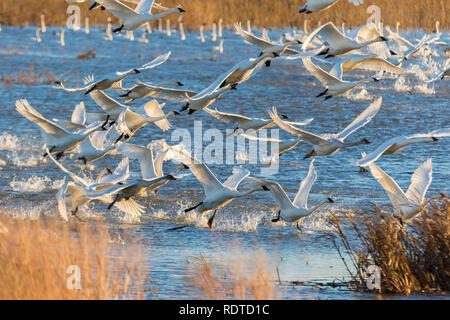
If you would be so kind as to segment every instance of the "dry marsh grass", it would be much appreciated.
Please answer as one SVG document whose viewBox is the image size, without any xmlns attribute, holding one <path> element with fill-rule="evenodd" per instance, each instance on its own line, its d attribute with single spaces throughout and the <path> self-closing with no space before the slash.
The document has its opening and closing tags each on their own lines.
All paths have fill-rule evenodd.
<svg viewBox="0 0 450 320">
<path fill-rule="evenodd" d="M 450 2 L 446 0 L 366 0 L 363 5 L 354 6 L 347 1 L 342 0 L 328 10 L 318 13 L 308 15 L 298 14 L 298 6 L 302 5 L 307 0 L 221 0 L 217 1 L 205 0 L 160 0 L 161 4 L 169 7 L 173 7 L 181 4 L 187 12 L 183 16 L 185 27 L 192 30 L 197 30 L 202 22 L 210 26 L 213 21 L 223 20 L 225 25 L 232 25 L 236 22 L 246 23 L 247 19 L 252 19 L 255 27 L 302 27 L 304 19 L 309 19 L 313 28 L 320 22 L 332 21 L 340 26 L 343 21 L 349 26 L 354 27 L 364 24 L 369 16 L 366 11 L 369 5 L 378 5 L 381 9 L 381 17 L 385 25 L 394 25 L 399 21 L 402 29 L 411 29 L 422 28 L 428 31 L 432 31 L 436 20 L 440 21 L 441 29 L 448 30 L 450 26 L 448 16 L 450 9 Z M 36 25 L 40 23 L 40 13 L 45 11 L 47 23 L 51 25 L 65 25 L 67 17 L 66 11 L 68 4 L 63 0 L 1 0 L 0 5 L 0 20 L 2 24 L 11 25 Z M 104 24 L 108 16 L 114 17 L 105 11 L 94 10 L 89 12 L 91 23 L 95 25 Z M 89 0 L 85 3 L 78 4 L 82 9 L 82 24 L 84 21 L 84 17 L 88 12 Z M 171 21 L 176 22 L 179 15 L 174 14 L 167 16 Z M 118 23 L 117 19 L 113 19 L 114 23 Z"/>
<path fill-rule="evenodd" d="M 40 220 L 36 221 L 7 219 L 3 218 L 0 221 L 0 263 L 1 267 L 0 278 L 0 299 L 9 299 L 20 300 L 24 299 L 43 300 L 51 299 L 64 300 L 81 299 L 85 300 L 112 299 L 145 299 L 151 284 L 146 271 L 140 265 L 143 254 L 143 247 L 136 241 L 132 241 L 125 246 L 112 243 L 108 229 L 102 223 L 90 224 L 68 224 L 60 223 L 50 220 Z M 80 271 L 81 287 L 78 291 L 76 287 L 77 272 L 69 266 L 78 266 Z"/>
<path fill-rule="evenodd" d="M 393 293 L 408 294 L 420 292 L 450 292 L 450 202 L 447 197 L 442 200 L 437 201 L 406 227 L 401 226 L 397 219 L 384 214 L 377 208 L 375 217 L 359 224 L 355 222 L 353 218 L 348 217 L 351 225 L 351 231 L 344 231 L 340 222 L 336 217 L 332 221 L 337 230 L 332 239 L 339 253 L 345 262 L 348 270 L 352 276 L 357 289 L 367 290 L 365 282 L 365 271 L 371 265 L 379 266 L 381 275 L 381 286 L 380 291 L 384 293 Z M 353 238 L 355 238 L 359 246 L 355 245 Z"/>
<path fill-rule="evenodd" d="M 245 254 L 239 251 L 233 249 L 229 258 L 220 259 L 212 259 L 201 256 L 194 260 L 191 264 L 190 275 L 188 278 L 189 283 L 199 292 L 200 298 L 210 300 L 225 299 L 248 300 L 269 300 L 277 298 L 276 289 L 276 284 L 273 277 L 275 268 L 269 263 L 267 256 L 262 249 L 251 255 Z"/>
<path fill-rule="evenodd" d="M 58 81 L 57 77 L 50 71 L 44 70 L 36 70 L 33 63 L 31 63 L 26 70 L 21 70 L 16 74 L 5 73 L 0 75 L 0 82 L 3 82 L 3 86 L 6 88 L 10 88 L 13 83 L 20 84 L 25 84 L 29 86 L 31 85 L 44 84 L 52 84 Z"/>
</svg>

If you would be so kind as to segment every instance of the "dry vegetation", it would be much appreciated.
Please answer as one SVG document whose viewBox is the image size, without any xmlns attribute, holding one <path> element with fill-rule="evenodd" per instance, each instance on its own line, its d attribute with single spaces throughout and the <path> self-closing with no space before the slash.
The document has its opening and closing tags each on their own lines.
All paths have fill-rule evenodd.
<svg viewBox="0 0 450 320">
<path fill-rule="evenodd" d="M 0 75 L 0 82 L 3 82 L 3 86 L 6 88 L 10 88 L 13 83 L 20 84 L 25 84 L 29 86 L 31 85 L 44 84 L 52 84 L 58 81 L 57 77 L 50 71 L 42 70 L 37 70 L 34 68 L 34 64 L 31 63 L 28 67 L 28 70 L 21 70 L 16 74 L 5 73 Z"/>
<path fill-rule="evenodd" d="M 381 292 L 407 294 L 418 292 L 450 292 L 450 202 L 447 197 L 441 201 L 435 202 L 432 208 L 428 209 L 406 227 L 402 227 L 398 220 L 384 214 L 377 208 L 377 215 L 359 225 L 350 216 L 351 230 L 355 232 L 344 231 L 338 219 L 334 217 L 333 222 L 337 229 L 337 233 L 331 237 L 342 258 L 350 258 L 350 262 L 345 259 L 349 271 L 353 277 L 356 288 L 365 290 L 365 271 L 371 264 L 380 267 L 381 277 Z M 351 237 L 355 237 L 361 247 L 357 248 Z M 357 270 L 355 275 L 353 270 Z"/>
<path fill-rule="evenodd" d="M 423 28 L 430 32 L 433 28 L 436 20 L 440 21 L 442 29 L 448 30 L 450 26 L 448 16 L 450 9 L 450 2 L 446 0 L 366 0 L 362 6 L 354 6 L 347 1 L 342 0 L 330 9 L 316 14 L 304 15 L 297 12 L 298 6 L 303 4 L 305 0 L 222 0 L 218 1 L 204 0 L 160 0 L 161 4 L 170 7 L 180 4 L 188 11 L 184 15 L 185 26 L 189 29 L 197 29 L 202 22 L 209 25 L 215 20 L 222 19 L 226 25 L 232 25 L 235 21 L 245 23 L 250 17 L 256 27 L 302 27 L 305 18 L 310 19 L 311 25 L 316 26 L 318 22 L 332 21 L 340 25 L 344 21 L 349 25 L 354 27 L 365 23 L 368 16 L 366 10 L 369 5 L 376 4 L 381 8 L 381 16 L 385 25 L 395 25 L 397 21 L 401 23 L 401 29 Z M 38 24 L 40 20 L 40 13 L 45 12 L 47 16 L 47 22 L 51 25 L 65 25 L 67 17 L 66 13 L 67 3 L 62 0 L 1 0 L 0 5 L 0 20 L 2 24 L 11 25 L 21 25 Z M 104 24 L 108 16 L 114 17 L 105 11 L 95 10 L 89 13 L 92 24 Z M 88 13 L 89 0 L 85 3 L 81 4 L 83 16 Z M 173 14 L 167 18 L 173 21 L 177 21 L 177 15 Z M 117 24 L 118 20 L 113 21 Z"/>
<path fill-rule="evenodd" d="M 277 298 L 276 292 L 276 284 L 272 276 L 275 270 L 270 264 L 264 251 L 260 250 L 250 255 L 234 250 L 233 254 L 227 259 L 217 260 L 212 260 L 202 256 L 198 257 L 191 265 L 191 274 L 188 280 L 199 292 L 201 298 L 210 300 L 215 299 L 259 300 L 269 300 Z"/>
<path fill-rule="evenodd" d="M 64 224 L 53 221 L 34 221 L 14 220 L 2 218 L 0 222 L 0 263 L 1 267 L 0 278 L 0 299 L 58 299 L 62 300 L 75 299 L 145 299 L 151 285 L 147 271 L 142 268 L 143 246 L 135 241 L 122 245 L 112 242 L 107 228 L 101 224 Z M 67 283 L 76 284 L 71 277 L 74 271 L 66 268 L 73 265 L 79 266 L 81 273 L 81 290 L 68 289 Z"/>
</svg>

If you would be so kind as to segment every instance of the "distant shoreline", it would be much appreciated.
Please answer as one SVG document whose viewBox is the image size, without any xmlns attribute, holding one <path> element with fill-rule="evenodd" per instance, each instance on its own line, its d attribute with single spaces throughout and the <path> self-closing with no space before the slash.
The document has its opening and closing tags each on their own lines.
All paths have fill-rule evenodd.
<svg viewBox="0 0 450 320">
<path fill-rule="evenodd" d="M 249 18 L 254 28 L 275 28 L 280 29 L 296 27 L 298 29 L 303 29 L 305 18 L 309 21 L 309 28 L 314 28 L 320 23 L 331 21 L 340 27 L 344 22 L 346 26 L 352 28 L 365 24 L 370 15 L 366 12 L 369 5 L 376 5 L 380 8 L 383 24 L 395 30 L 396 24 L 400 22 L 400 30 L 411 29 L 422 29 L 428 32 L 435 30 L 435 22 L 440 21 L 440 30 L 450 30 L 450 22 L 445 12 L 450 12 L 450 1 L 444 0 L 400 0 L 396 1 L 384 0 L 365 0 L 363 5 L 355 6 L 345 0 L 341 0 L 331 8 L 318 13 L 310 14 L 298 14 L 298 6 L 302 5 L 306 0 L 279 0 L 275 2 L 267 0 L 218 0 L 214 1 L 196 0 L 160 0 L 161 4 L 168 7 L 174 7 L 180 4 L 186 11 L 185 15 L 173 14 L 164 19 L 163 29 L 166 25 L 166 19 L 170 20 L 172 28 L 177 27 L 178 19 L 182 17 L 185 30 L 199 30 L 201 23 L 205 24 L 205 29 L 210 28 L 213 22 L 222 19 L 224 26 L 231 27 L 236 21 L 246 25 Z M 108 17 L 112 17 L 112 23 L 116 25 L 120 22 L 107 11 L 95 10 L 88 11 L 89 2 L 68 4 L 63 0 L 1 0 L 0 5 L 0 24 L 16 26 L 40 25 L 41 13 L 45 13 L 45 19 L 48 26 L 64 26 L 69 15 L 65 12 L 69 5 L 77 5 L 81 10 L 81 25 L 84 24 L 85 16 L 89 14 L 91 26 L 98 26 L 105 25 Z M 158 28 L 158 21 L 153 21 L 152 28 Z"/>
</svg>

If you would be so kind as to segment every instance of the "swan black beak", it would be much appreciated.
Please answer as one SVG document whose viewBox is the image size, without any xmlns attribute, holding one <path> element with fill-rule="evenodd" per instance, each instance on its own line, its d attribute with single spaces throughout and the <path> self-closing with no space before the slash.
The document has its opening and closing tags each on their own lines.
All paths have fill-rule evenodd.
<svg viewBox="0 0 450 320">
<path fill-rule="evenodd" d="M 262 188 L 264 191 L 269 191 L 271 190 L 267 187 L 263 185 Z"/>
<path fill-rule="evenodd" d="M 335 202 L 332 198 L 328 198 L 328 202 L 330 203 L 334 203 Z"/>
<path fill-rule="evenodd" d="M 178 8 L 179 12 L 184 13 L 182 12 L 186 12 L 184 9 L 180 8 Z"/>
<path fill-rule="evenodd" d="M 433 141 L 439 141 L 439 139 L 435 137 L 432 137 Z"/>
</svg>

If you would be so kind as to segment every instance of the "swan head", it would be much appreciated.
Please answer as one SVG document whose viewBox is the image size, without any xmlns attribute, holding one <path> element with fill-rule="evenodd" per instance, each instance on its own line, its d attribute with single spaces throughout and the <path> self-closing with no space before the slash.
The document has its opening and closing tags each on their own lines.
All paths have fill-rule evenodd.
<svg viewBox="0 0 450 320">
<path fill-rule="evenodd" d="M 439 141 L 439 139 L 435 137 L 432 137 L 432 139 L 434 142 Z"/>
<path fill-rule="evenodd" d="M 327 199 L 328 203 L 334 203 L 335 202 L 332 198 L 328 197 Z"/>
<path fill-rule="evenodd" d="M 173 175 L 169 174 L 166 176 L 167 181 L 168 180 L 177 180 Z"/>
<path fill-rule="evenodd" d="M 281 115 L 281 118 L 285 119 L 289 119 L 289 117 L 285 115 Z"/>
<path fill-rule="evenodd" d="M 280 54 L 276 52 L 272 52 L 272 56 L 275 58 L 279 57 L 280 55 Z"/>
<path fill-rule="evenodd" d="M 379 39 L 377 40 L 386 42 L 389 40 L 383 36 L 381 36 L 377 38 Z"/>
<path fill-rule="evenodd" d="M 374 82 L 376 82 L 380 81 L 378 78 L 374 77 L 372 78 Z"/>
<path fill-rule="evenodd" d="M 182 13 L 186 12 L 183 8 L 179 7 L 177 8 L 180 13 Z"/>
<path fill-rule="evenodd" d="M 135 74 L 138 74 L 142 72 L 137 69 L 135 69 L 133 70 Z"/>
<path fill-rule="evenodd" d="M 364 144 L 371 144 L 371 142 L 367 139 L 365 138 L 360 141 Z"/>
</svg>

